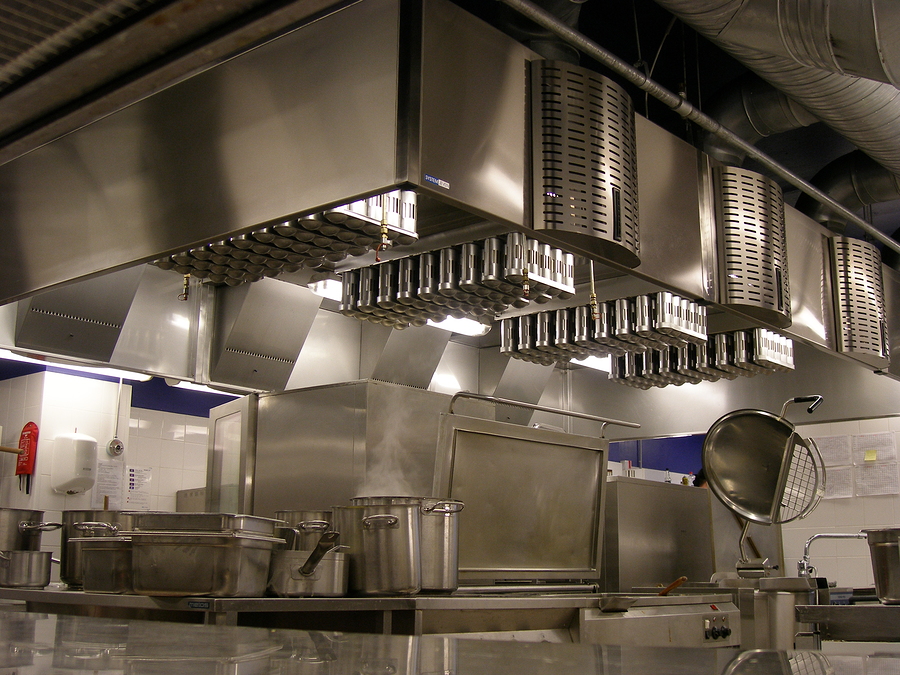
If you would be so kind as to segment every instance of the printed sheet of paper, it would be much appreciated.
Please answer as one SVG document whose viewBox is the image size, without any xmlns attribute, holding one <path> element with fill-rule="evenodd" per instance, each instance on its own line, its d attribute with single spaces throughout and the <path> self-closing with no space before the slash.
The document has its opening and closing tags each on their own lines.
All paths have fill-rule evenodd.
<svg viewBox="0 0 900 675">
<path fill-rule="evenodd" d="M 849 466 L 851 463 L 851 440 L 849 435 L 815 437 L 811 440 L 815 442 L 821 453 L 826 467 L 835 466 Z"/>
<path fill-rule="evenodd" d="M 122 510 L 123 477 L 124 462 L 117 460 L 98 460 L 97 465 L 97 474 L 91 497 L 91 509 Z"/>
<path fill-rule="evenodd" d="M 127 466 L 125 480 L 126 484 L 125 491 L 125 506 L 126 510 L 150 510 L 151 504 L 152 467 Z"/>
<path fill-rule="evenodd" d="M 897 456 L 893 431 L 869 434 L 855 435 L 851 436 L 852 442 L 853 465 L 861 465 L 869 462 L 882 461 L 897 461 Z"/>
<path fill-rule="evenodd" d="M 831 499 L 850 498 L 854 496 L 853 483 L 853 467 L 845 466 L 847 467 L 840 467 L 828 468 L 826 472 L 826 487 L 823 499 Z"/>
<path fill-rule="evenodd" d="M 879 462 L 868 465 L 854 467 L 855 492 L 857 496 L 866 496 L 900 494 L 900 473 L 896 462 Z"/>
</svg>

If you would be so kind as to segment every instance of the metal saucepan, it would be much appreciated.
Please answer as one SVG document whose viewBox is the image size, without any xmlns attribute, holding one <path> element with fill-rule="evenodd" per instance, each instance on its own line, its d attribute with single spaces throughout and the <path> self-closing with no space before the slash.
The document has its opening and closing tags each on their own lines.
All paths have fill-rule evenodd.
<svg viewBox="0 0 900 675">
<path fill-rule="evenodd" d="M 53 559 L 51 552 L 47 551 L 13 550 L 14 551 L 0 551 L 0 587 L 42 589 L 50 583 L 51 562 L 60 562 Z"/>
<path fill-rule="evenodd" d="M 62 528 L 62 523 L 50 522 L 43 522 L 43 511 L 7 508 L 0 508 L 0 551 L 10 551 L 14 550 L 37 551 L 41 548 L 41 532 Z"/>
<path fill-rule="evenodd" d="M 349 570 L 347 555 L 340 552 L 339 533 L 330 531 L 322 534 L 316 547 L 311 551 L 278 550 L 273 552 L 268 588 L 271 593 L 281 597 L 342 597 L 347 593 Z"/>
<path fill-rule="evenodd" d="M 324 532 L 334 529 L 334 518 L 331 510 L 285 510 L 275 512 L 275 519 L 287 522 L 289 527 L 277 528 L 276 536 L 285 539 L 285 549 L 290 550 L 314 550 Z"/>
</svg>

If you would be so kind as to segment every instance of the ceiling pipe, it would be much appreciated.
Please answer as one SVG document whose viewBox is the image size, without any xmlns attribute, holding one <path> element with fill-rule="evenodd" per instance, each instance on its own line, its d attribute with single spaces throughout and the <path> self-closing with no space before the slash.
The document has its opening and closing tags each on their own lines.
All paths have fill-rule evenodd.
<svg viewBox="0 0 900 675">
<path fill-rule="evenodd" d="M 900 199 L 900 178 L 858 150 L 840 157 L 823 168 L 811 179 L 812 183 L 846 208 L 852 211 L 857 211 L 867 205 Z M 800 195 L 795 208 L 832 230 L 841 233 L 846 229 L 847 221 L 827 207 L 805 195 Z"/>
<path fill-rule="evenodd" d="M 528 0 L 499 0 L 551 31 L 569 44 L 581 51 L 666 105 L 682 117 L 697 124 L 700 128 L 719 137 L 743 151 L 767 170 L 817 200 L 824 203 L 892 250 L 900 253 L 900 244 L 875 228 L 808 182 L 797 176 L 714 119 L 707 115 L 683 98 L 665 88 L 628 63 L 620 59 L 576 31 L 570 28 Z M 899 97 L 900 91 L 894 90 Z"/>
<path fill-rule="evenodd" d="M 541 30 L 528 21 L 523 21 L 522 14 L 507 11 L 502 13 L 498 18 L 499 28 L 545 59 L 561 61 L 576 65 L 579 63 L 579 52 L 548 30 Z M 537 0 L 536 4 L 570 28 L 577 29 L 581 7 L 587 0 Z"/>
<path fill-rule="evenodd" d="M 801 64 L 839 74 L 856 76 L 896 86 L 900 83 L 900 3 L 892 0 L 706 0 L 692 0 L 683 13 L 701 17 L 701 12 L 714 19 L 704 22 L 708 30 L 717 32 L 716 41 L 737 46 L 752 46 L 760 52 L 789 59 Z M 676 1 L 675 4 L 685 7 L 688 3 Z"/>
<path fill-rule="evenodd" d="M 748 73 L 725 88 L 707 110 L 710 116 L 748 142 L 754 144 L 767 137 L 811 125 L 819 120 L 794 101 L 754 74 Z M 742 166 L 747 154 L 712 134 L 707 134 L 704 140 L 703 150 L 712 157 L 730 166 Z"/>
<path fill-rule="evenodd" d="M 844 16 L 845 8 L 835 9 L 844 3 L 825 0 L 781 0 L 776 4 L 768 0 L 655 0 L 662 6 L 797 102 L 818 118 L 891 171 L 900 173 L 900 91 L 890 84 L 844 74 L 847 70 L 832 64 L 830 70 L 822 67 L 830 62 L 821 58 L 815 67 L 786 54 L 786 50 L 778 47 L 776 38 L 781 32 L 795 37 L 784 39 L 794 46 L 804 31 L 802 24 L 824 13 L 831 17 Z M 888 26 L 878 39 L 898 42 L 891 27 L 900 15 L 900 3 L 881 4 L 875 0 L 849 0 L 846 5 L 874 7 L 876 3 Z M 842 44 L 839 52 L 844 55 L 860 54 L 859 62 L 867 62 L 865 42 L 867 38 L 863 30 L 851 43 Z M 754 43 L 760 33 L 774 34 Z M 755 25 L 753 32 L 744 26 Z M 821 34 L 815 39 L 821 42 L 824 38 Z M 765 50 L 769 46 L 774 53 Z"/>
</svg>

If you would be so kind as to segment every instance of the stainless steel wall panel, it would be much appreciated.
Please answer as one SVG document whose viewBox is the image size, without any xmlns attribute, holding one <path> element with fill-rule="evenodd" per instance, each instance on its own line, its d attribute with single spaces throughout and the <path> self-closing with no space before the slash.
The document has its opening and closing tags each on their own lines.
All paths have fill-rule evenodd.
<svg viewBox="0 0 900 675">
<path fill-rule="evenodd" d="M 306 339 L 301 349 L 285 388 L 291 390 L 358 380 L 360 376 L 359 358 L 360 354 L 360 336 L 361 322 L 343 316 L 336 312 L 326 310 L 320 307 L 316 314 Z"/>
<path fill-rule="evenodd" d="M 365 412 L 365 386 L 362 382 L 322 387 L 260 396 L 259 404 L 255 482 L 254 514 L 272 518 L 277 510 L 319 510 L 343 503 L 355 494 L 360 471 L 364 468 Z"/>
<path fill-rule="evenodd" d="M 630 592 L 636 587 L 665 585 L 681 576 L 687 576 L 690 581 L 709 581 L 714 569 L 714 560 L 709 495 L 706 490 L 630 478 L 617 477 L 607 482 L 604 536 L 602 589 L 607 592 Z"/>
<path fill-rule="evenodd" d="M 532 53 L 516 41 L 444 0 L 424 0 L 423 7 L 422 63 L 419 154 L 410 156 L 408 179 L 441 201 L 454 204 L 493 220 L 521 226 L 525 224 L 525 180 L 528 145 L 526 137 L 526 63 Z"/>
<path fill-rule="evenodd" d="M 299 509 L 324 509 L 334 505 L 347 505 L 351 497 L 387 495 L 427 496 L 432 490 L 440 413 L 447 410 L 450 396 L 378 381 L 359 381 L 262 395 L 259 406 L 254 514 L 272 516 L 276 510 Z"/>
<path fill-rule="evenodd" d="M 77 284 L 45 291 L 19 302 L 15 337 L 16 347 L 103 362 L 108 361 L 112 355 L 144 272 L 141 266 L 82 281 Z"/>
<path fill-rule="evenodd" d="M 403 330 L 392 330 L 377 362 L 370 375 L 372 379 L 415 387 L 428 388 L 451 336 L 449 331 L 431 327 L 422 327 Z"/>
<path fill-rule="evenodd" d="M 613 440 L 631 438 L 651 438 L 690 433 L 705 433 L 718 418 L 731 411 L 744 408 L 763 409 L 778 413 L 787 398 L 812 393 L 821 394 L 825 400 L 813 415 L 802 415 L 802 421 L 809 423 L 897 415 L 896 401 L 900 398 L 900 383 L 891 378 L 878 375 L 851 359 L 822 351 L 799 342 L 794 342 L 796 371 L 747 378 L 741 377 L 731 381 L 703 382 L 696 385 L 653 389 L 645 391 L 624 387 L 608 380 L 605 373 L 582 368 L 569 370 L 572 408 L 590 413 L 641 423 L 641 429 L 636 431 L 612 426 L 607 427 L 606 436 Z M 599 434 L 599 424 L 573 418 L 573 434 Z M 788 412 L 792 422 L 800 423 L 800 411 Z"/>
<path fill-rule="evenodd" d="M 255 283 L 217 289 L 215 325 L 210 360 L 210 380 L 263 391 L 283 390 L 289 378 L 322 301 L 321 297 L 312 293 L 308 288 L 271 279 L 263 279 Z"/>
<path fill-rule="evenodd" d="M 634 269 L 633 273 L 688 297 L 712 300 L 709 285 L 704 279 L 707 273 L 702 255 L 699 151 L 637 114 L 635 121 L 637 152 L 637 171 L 639 183 L 640 243 L 640 265 Z"/>
<path fill-rule="evenodd" d="M 200 310 L 205 294 L 198 284 L 192 284 L 191 292 L 185 302 L 179 299 L 182 289 L 182 279 L 177 275 L 147 265 L 114 351 L 110 360 L 111 365 L 183 379 L 193 379 L 195 372 L 195 358 L 197 354 Z"/>
<path fill-rule="evenodd" d="M 0 167 L 0 215 L 7 244 L 0 253 L 0 283 L 3 299 L 13 299 L 49 286 L 128 263 L 147 260 L 271 220 L 381 189 L 395 182 L 399 6 L 394 0 L 373 0 L 353 5 L 177 85 Z"/>
<path fill-rule="evenodd" d="M 801 339 L 808 343 L 835 350 L 834 309 L 831 294 L 831 279 L 828 242 L 830 236 L 827 230 L 791 207 L 785 206 L 785 225 L 791 296 L 791 326 L 783 331 L 784 335 Z"/>
<path fill-rule="evenodd" d="M 892 319 L 888 325 L 891 353 L 900 354 L 900 272 L 889 267 L 882 266 L 887 316 Z M 900 358 L 894 358 L 887 371 L 892 377 L 900 378 Z"/>
<path fill-rule="evenodd" d="M 435 495 L 463 501 L 467 506 L 460 514 L 459 566 L 461 580 L 472 582 L 525 579 L 536 580 L 564 579 L 573 580 L 600 579 L 600 548 L 603 535 L 603 505 L 608 445 L 604 440 L 448 414 L 442 416 L 434 488 Z"/>
</svg>

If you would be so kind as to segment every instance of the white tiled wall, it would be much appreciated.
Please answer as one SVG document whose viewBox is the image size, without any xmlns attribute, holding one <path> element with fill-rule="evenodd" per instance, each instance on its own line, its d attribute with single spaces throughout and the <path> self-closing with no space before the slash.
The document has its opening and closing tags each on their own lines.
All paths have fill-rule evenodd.
<svg viewBox="0 0 900 675">
<path fill-rule="evenodd" d="M 144 409 L 132 408 L 129 426 L 130 447 L 126 452 L 128 466 L 152 467 L 151 510 L 175 511 L 175 494 L 178 490 L 206 486 L 207 436 L 207 418 L 202 418 Z"/>
<path fill-rule="evenodd" d="M 92 509 L 92 490 L 80 495 L 55 494 L 50 485 L 54 437 L 76 431 L 97 438 L 99 459 L 112 460 L 105 452 L 106 445 L 116 432 L 116 406 L 120 396 L 118 383 L 49 372 L 43 372 L 0 382 L 0 424 L 3 428 L 0 444 L 16 448 L 22 427 L 29 421 L 34 421 L 39 429 L 36 469 L 30 496 L 19 489 L 18 479 L 15 475 L 16 455 L 0 452 L 0 507 L 21 508 L 44 511 L 44 521 L 59 521 L 63 510 Z M 118 435 L 126 450 L 119 460 L 124 465 L 152 468 L 149 508 L 155 510 L 174 510 L 177 490 L 205 486 L 208 419 L 130 407 L 131 387 L 124 385 L 118 409 Z M 59 532 L 47 532 L 42 535 L 42 549 L 59 552 Z M 58 572 L 54 565 L 54 580 Z"/>
<path fill-rule="evenodd" d="M 816 509 L 805 519 L 782 525 L 786 575 L 796 576 L 796 566 L 808 537 L 818 533 L 856 533 L 863 529 L 895 526 L 900 525 L 900 495 L 886 495 L 822 500 Z M 818 573 L 841 586 L 860 588 L 871 587 L 874 581 L 868 546 L 865 539 L 818 539 L 811 544 L 810 559 Z M 797 426 L 798 433 L 805 437 L 819 437 L 894 432 L 896 445 L 900 449 L 900 418 L 893 417 L 857 421 Z"/>
</svg>

